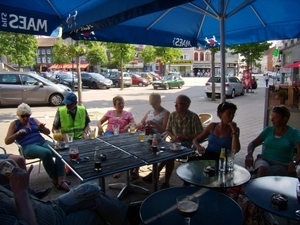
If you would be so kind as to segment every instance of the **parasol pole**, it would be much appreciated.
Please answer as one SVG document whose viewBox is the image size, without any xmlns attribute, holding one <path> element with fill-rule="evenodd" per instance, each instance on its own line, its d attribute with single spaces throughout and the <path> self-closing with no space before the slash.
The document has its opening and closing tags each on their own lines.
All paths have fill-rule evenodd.
<svg viewBox="0 0 300 225">
<path fill-rule="evenodd" d="M 225 70 L 226 66 L 225 57 L 225 24 L 224 5 L 224 0 L 220 0 L 220 13 L 221 11 L 220 20 L 220 47 L 221 65 L 221 97 L 220 95 L 221 102 L 222 102 L 226 101 L 225 88 Z"/>
</svg>

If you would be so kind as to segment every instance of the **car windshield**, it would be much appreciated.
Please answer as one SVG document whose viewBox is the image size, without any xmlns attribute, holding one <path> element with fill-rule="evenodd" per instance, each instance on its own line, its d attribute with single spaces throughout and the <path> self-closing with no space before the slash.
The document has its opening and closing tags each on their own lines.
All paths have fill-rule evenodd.
<svg viewBox="0 0 300 225">
<path fill-rule="evenodd" d="M 51 85 L 53 85 L 55 84 L 51 81 L 47 79 L 40 76 L 32 75 L 32 76 L 41 81 L 44 83 Z"/>
<path fill-rule="evenodd" d="M 104 79 L 106 78 L 102 75 L 97 73 L 92 73 L 92 76 L 95 78 L 100 79 Z"/>
<path fill-rule="evenodd" d="M 172 75 L 166 75 L 168 76 L 164 76 L 163 79 L 164 80 L 172 80 Z"/>
<path fill-rule="evenodd" d="M 61 79 L 72 79 L 72 75 L 70 74 L 61 74 L 59 75 Z"/>
<path fill-rule="evenodd" d="M 215 83 L 221 83 L 221 77 L 215 77 Z M 212 78 L 213 77 L 209 78 L 208 82 L 212 82 Z"/>
</svg>

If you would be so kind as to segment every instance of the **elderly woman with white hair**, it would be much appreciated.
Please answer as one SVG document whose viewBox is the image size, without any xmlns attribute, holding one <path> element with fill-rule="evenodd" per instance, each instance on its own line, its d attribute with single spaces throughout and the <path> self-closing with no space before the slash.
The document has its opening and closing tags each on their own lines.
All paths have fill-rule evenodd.
<svg viewBox="0 0 300 225">
<path fill-rule="evenodd" d="M 17 113 L 18 119 L 11 122 L 7 134 L 5 138 L 5 144 L 9 145 L 16 141 L 21 145 L 24 151 L 25 158 L 26 157 L 40 158 L 42 161 L 45 169 L 47 173 L 52 180 L 52 183 L 56 186 L 58 190 L 63 190 L 67 192 L 69 191 L 69 187 L 70 181 L 65 180 L 65 174 L 64 163 L 50 150 L 48 145 L 52 143 L 44 139 L 40 133 L 40 132 L 46 134 L 46 135 L 50 134 L 50 130 L 42 123 L 37 119 L 31 116 L 32 112 L 30 106 L 22 102 L 17 109 Z M 55 157 L 55 160 L 52 158 Z"/>
</svg>

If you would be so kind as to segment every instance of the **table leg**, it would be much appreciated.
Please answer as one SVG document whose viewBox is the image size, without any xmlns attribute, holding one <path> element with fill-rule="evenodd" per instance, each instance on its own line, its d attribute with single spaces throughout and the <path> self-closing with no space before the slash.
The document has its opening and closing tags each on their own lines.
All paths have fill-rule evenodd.
<svg viewBox="0 0 300 225">
<path fill-rule="evenodd" d="M 126 172 L 126 183 L 119 183 L 109 184 L 109 188 L 113 188 L 122 189 L 119 193 L 117 197 L 120 200 L 124 197 L 131 192 L 149 193 L 149 190 L 143 187 L 136 185 L 130 183 L 130 174 L 128 169 Z"/>
<path fill-rule="evenodd" d="M 156 163 L 155 162 L 152 166 L 152 172 L 153 188 L 153 192 L 156 192 L 157 190 L 158 176 L 159 178 L 158 173 L 158 164 Z"/>
<path fill-rule="evenodd" d="M 100 186 L 103 193 L 106 193 L 105 186 L 105 177 L 101 177 L 100 179 L 99 177 L 99 186 Z"/>
</svg>

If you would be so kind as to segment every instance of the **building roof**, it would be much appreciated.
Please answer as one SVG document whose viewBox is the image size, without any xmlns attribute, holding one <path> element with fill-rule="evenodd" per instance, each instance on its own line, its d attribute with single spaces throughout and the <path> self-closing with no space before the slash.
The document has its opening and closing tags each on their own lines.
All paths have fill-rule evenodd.
<svg viewBox="0 0 300 225">
<path fill-rule="evenodd" d="M 52 47 L 55 43 L 59 41 L 60 38 L 37 38 L 39 48 L 40 47 Z"/>
</svg>

